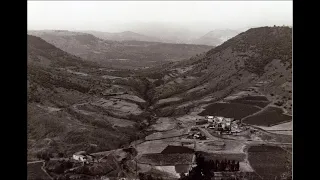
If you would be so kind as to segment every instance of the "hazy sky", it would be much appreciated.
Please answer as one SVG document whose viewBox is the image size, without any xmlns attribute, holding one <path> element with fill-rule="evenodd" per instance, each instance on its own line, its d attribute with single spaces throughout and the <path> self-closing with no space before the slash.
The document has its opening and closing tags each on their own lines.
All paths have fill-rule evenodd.
<svg viewBox="0 0 320 180">
<path fill-rule="evenodd" d="M 79 30 L 92 30 L 116 32 L 119 31 L 132 30 L 140 25 L 151 26 L 155 24 L 161 24 L 171 28 L 175 26 L 184 28 L 193 31 L 205 31 L 222 28 L 242 28 L 250 26 L 281 25 L 292 25 L 292 1 L 199 1 L 201 2 L 192 1 L 105 1 L 28 1 L 28 29 L 38 30 L 39 29 L 56 29 Z"/>
</svg>

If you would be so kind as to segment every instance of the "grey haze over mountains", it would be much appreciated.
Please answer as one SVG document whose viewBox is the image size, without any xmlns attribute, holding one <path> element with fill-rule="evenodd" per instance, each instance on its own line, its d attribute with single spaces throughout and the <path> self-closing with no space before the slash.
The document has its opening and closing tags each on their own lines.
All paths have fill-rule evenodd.
<svg viewBox="0 0 320 180">
<path fill-rule="evenodd" d="M 127 31 L 116 33 L 105 32 L 89 30 L 87 31 L 79 31 L 86 33 L 91 34 L 101 39 L 107 40 L 118 41 L 138 41 L 157 42 L 161 42 L 161 39 L 156 38 L 154 37 L 146 36 L 142 34 L 136 33 L 131 31 Z"/>
<path fill-rule="evenodd" d="M 134 33 L 125 33 L 123 36 L 117 35 L 112 39 L 121 37 L 118 41 L 108 40 L 105 35 L 104 38 L 100 38 L 103 34 L 98 37 L 88 33 L 63 30 L 45 30 L 43 31 L 28 31 L 28 35 L 33 35 L 39 37 L 64 51 L 82 58 L 88 61 L 92 61 L 98 63 L 102 66 L 117 68 L 138 68 L 156 66 L 165 63 L 179 61 L 192 57 L 210 50 L 214 46 L 186 44 L 176 44 L 157 42 L 142 41 L 144 36 L 140 36 Z M 135 36 L 125 36 L 125 35 L 132 34 Z"/>
<path fill-rule="evenodd" d="M 235 36 L 240 33 L 242 32 L 238 30 L 224 29 L 226 30 L 218 30 L 218 29 L 209 32 L 203 36 L 198 39 L 197 38 L 194 42 L 193 40 L 193 44 L 200 44 L 216 46 L 221 44 L 227 40 Z"/>
<path fill-rule="evenodd" d="M 231 29 L 215 29 L 205 34 L 204 33 L 188 31 L 188 30 L 181 28 L 182 29 L 178 29 L 165 30 L 161 31 L 147 30 L 141 30 L 142 33 L 138 33 L 130 31 L 127 31 L 116 33 L 105 32 L 89 30 L 85 31 L 77 31 L 82 32 L 94 35 L 98 38 L 106 40 L 119 41 L 137 41 L 158 42 L 169 43 L 190 44 L 207 45 L 212 46 L 216 46 L 221 44 L 227 40 L 233 37 L 242 32 L 243 29 L 239 29 L 235 30 Z M 149 34 L 144 36 L 144 33 Z M 249 29 L 248 27 L 244 29 Z"/>
</svg>

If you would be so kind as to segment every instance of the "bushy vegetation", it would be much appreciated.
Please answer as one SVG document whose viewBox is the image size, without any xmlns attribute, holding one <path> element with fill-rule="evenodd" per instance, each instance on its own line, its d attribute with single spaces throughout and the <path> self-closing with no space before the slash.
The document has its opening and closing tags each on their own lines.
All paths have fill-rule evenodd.
<svg viewBox="0 0 320 180">
<path fill-rule="evenodd" d="M 222 161 L 216 160 L 217 161 L 212 160 L 206 161 L 204 157 L 199 153 L 197 153 L 196 156 L 196 162 L 197 166 L 190 170 L 188 176 L 182 175 L 179 180 L 195 180 L 193 179 L 202 180 L 209 180 L 214 179 L 215 173 L 215 172 L 226 171 L 239 171 L 239 162 L 231 161 L 226 159 Z"/>
</svg>

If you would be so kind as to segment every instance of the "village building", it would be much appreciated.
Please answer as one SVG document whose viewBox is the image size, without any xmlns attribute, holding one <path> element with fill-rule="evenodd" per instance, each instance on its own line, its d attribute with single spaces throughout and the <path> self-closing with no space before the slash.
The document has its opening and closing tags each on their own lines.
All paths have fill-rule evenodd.
<svg viewBox="0 0 320 180">
<path fill-rule="evenodd" d="M 207 121 L 210 123 L 214 122 L 214 116 L 206 116 Z"/>
<path fill-rule="evenodd" d="M 75 153 L 74 153 L 72 157 L 74 160 L 79 161 L 85 163 L 93 162 L 95 157 L 92 155 L 88 154 L 84 151 L 80 151 Z"/>
</svg>

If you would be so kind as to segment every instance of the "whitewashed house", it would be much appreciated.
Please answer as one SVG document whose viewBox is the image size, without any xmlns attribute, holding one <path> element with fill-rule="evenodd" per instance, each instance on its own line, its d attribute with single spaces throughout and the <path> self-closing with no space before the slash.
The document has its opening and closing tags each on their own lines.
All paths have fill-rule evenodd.
<svg viewBox="0 0 320 180">
<path fill-rule="evenodd" d="M 73 153 L 73 158 L 74 160 L 86 163 L 91 162 L 94 160 L 94 157 L 88 154 L 84 151 L 80 151 L 78 152 L 74 154 Z"/>
<path fill-rule="evenodd" d="M 85 151 L 82 151 L 78 152 L 74 154 L 73 155 L 73 159 L 78 161 L 85 162 L 87 160 L 86 153 Z"/>
</svg>

